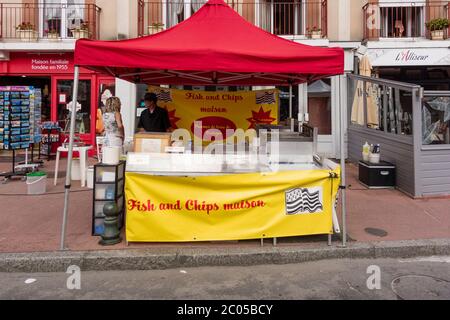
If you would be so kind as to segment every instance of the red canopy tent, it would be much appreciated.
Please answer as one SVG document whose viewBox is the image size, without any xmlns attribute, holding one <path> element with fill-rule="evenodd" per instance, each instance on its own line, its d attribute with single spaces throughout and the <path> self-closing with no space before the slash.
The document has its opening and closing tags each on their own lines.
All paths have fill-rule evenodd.
<svg viewBox="0 0 450 320">
<path fill-rule="evenodd" d="M 159 84 L 208 85 L 263 85 L 290 86 L 344 73 L 344 53 L 342 48 L 323 48 L 305 45 L 284 39 L 263 30 L 248 22 L 221 0 L 211 0 L 188 19 L 169 29 L 156 34 L 135 39 L 116 41 L 77 40 L 75 50 L 75 69 L 73 97 L 77 97 L 78 85 L 79 67 L 83 67 L 136 83 Z M 75 124 L 76 108 L 72 108 L 68 164 L 67 168 L 65 201 L 60 250 L 64 249 L 65 230 L 68 210 L 68 202 L 71 180 L 71 166 Z M 341 133 L 341 145 L 343 145 L 343 137 Z M 345 238 L 345 220 L 344 225 L 344 240 Z"/>
</svg>

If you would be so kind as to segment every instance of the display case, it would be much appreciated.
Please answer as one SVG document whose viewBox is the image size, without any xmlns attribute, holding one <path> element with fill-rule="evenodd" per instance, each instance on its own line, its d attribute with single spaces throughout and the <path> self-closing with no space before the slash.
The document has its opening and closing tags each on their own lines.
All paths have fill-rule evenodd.
<svg viewBox="0 0 450 320">
<path fill-rule="evenodd" d="M 125 161 L 121 161 L 118 165 L 114 165 L 98 164 L 94 166 L 94 179 L 93 202 L 92 234 L 94 236 L 101 236 L 104 231 L 104 218 L 103 207 L 108 202 L 116 202 L 119 212 L 119 228 L 121 229 L 124 224 L 124 215 L 125 211 L 124 207 L 125 203 L 124 191 L 125 173 Z"/>
</svg>

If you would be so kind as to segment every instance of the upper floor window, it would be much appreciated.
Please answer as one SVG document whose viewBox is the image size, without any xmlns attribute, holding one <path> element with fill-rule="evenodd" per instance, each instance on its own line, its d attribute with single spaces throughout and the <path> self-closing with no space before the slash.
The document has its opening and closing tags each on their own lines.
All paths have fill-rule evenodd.
<svg viewBox="0 0 450 320">
<path fill-rule="evenodd" d="M 200 9 L 206 2 L 206 0 L 174 0 L 167 3 L 169 13 L 168 14 L 168 27 L 173 26 L 181 22 L 186 19 Z"/>
<path fill-rule="evenodd" d="M 381 37 L 424 37 L 424 14 L 423 6 L 386 6 L 380 8 L 381 22 Z"/>
<path fill-rule="evenodd" d="M 302 34 L 305 29 L 304 23 L 305 7 L 302 0 L 276 0 L 272 1 L 268 0 L 259 1 L 259 6 L 256 8 L 260 26 L 266 30 L 278 35 L 295 35 Z"/>
<path fill-rule="evenodd" d="M 73 37 L 71 29 L 79 27 L 84 23 L 85 23 L 84 0 L 40 0 L 42 11 L 43 9 L 41 21 L 42 31 L 44 37 L 50 33 L 58 33 L 63 38 Z"/>
</svg>

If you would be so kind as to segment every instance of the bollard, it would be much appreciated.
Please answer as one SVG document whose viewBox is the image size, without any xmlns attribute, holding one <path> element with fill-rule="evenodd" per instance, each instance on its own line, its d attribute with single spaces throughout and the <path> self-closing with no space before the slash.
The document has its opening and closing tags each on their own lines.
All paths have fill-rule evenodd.
<svg viewBox="0 0 450 320">
<path fill-rule="evenodd" d="M 122 240 L 118 226 L 118 218 L 119 214 L 117 206 L 115 202 L 109 202 L 104 205 L 103 211 L 105 216 L 104 223 L 104 232 L 101 238 L 102 238 L 99 242 L 100 245 L 107 246 L 114 245 L 120 243 Z"/>
</svg>

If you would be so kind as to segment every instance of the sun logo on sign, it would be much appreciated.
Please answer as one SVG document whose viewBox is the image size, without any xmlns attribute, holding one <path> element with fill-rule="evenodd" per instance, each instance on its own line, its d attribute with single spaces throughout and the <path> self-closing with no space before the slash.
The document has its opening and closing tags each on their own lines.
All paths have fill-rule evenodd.
<svg viewBox="0 0 450 320">
<path fill-rule="evenodd" d="M 259 124 L 271 124 L 277 119 L 272 117 L 271 116 L 272 110 L 264 111 L 263 107 L 260 107 L 259 111 L 252 111 L 252 117 L 247 119 L 250 123 L 250 125 L 248 129 L 256 129 L 256 125 Z"/>
<path fill-rule="evenodd" d="M 180 120 L 182 119 L 176 116 L 176 109 L 171 110 L 170 111 L 166 105 L 164 108 L 166 110 L 167 110 L 169 117 L 170 122 L 173 129 L 178 129 L 178 127 L 176 123 Z"/>
</svg>

